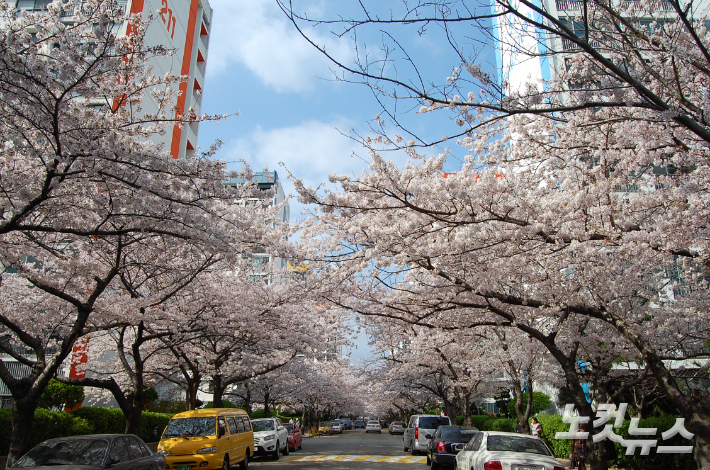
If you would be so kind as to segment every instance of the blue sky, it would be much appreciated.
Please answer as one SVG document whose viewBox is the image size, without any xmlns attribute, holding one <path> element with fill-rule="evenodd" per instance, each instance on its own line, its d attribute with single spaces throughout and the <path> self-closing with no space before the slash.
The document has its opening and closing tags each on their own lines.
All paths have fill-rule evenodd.
<svg viewBox="0 0 710 470">
<path fill-rule="evenodd" d="M 204 148 L 218 138 L 225 143 L 216 157 L 229 162 L 247 161 L 254 170 L 276 169 L 283 179 L 287 173 L 279 164 L 284 163 L 289 171 L 313 186 L 326 181 L 330 173 L 360 173 L 367 165 L 368 152 L 342 133 L 352 129 L 364 135 L 368 130 L 368 123 L 381 111 L 372 93 L 366 86 L 333 81 L 333 66 L 325 57 L 302 38 L 280 10 L 274 0 L 209 0 L 214 11 L 202 111 L 206 113 L 241 113 L 220 123 L 203 123 L 200 128 L 199 145 Z M 457 61 L 434 26 L 422 37 L 411 28 L 395 30 L 399 39 L 420 62 L 423 72 L 438 82 L 446 81 Z M 403 118 L 418 132 L 438 138 L 454 127 L 445 114 L 416 115 L 412 112 Z M 315 40 L 338 58 L 351 64 L 353 55 L 352 42 L 348 39 L 337 40 L 326 28 L 308 31 Z M 311 15 L 333 16 L 335 6 L 345 13 L 352 0 L 340 0 L 336 2 L 303 0 L 297 6 Z M 375 29 L 359 39 L 369 46 L 368 52 L 377 58 L 382 35 Z M 457 171 L 458 159 L 466 153 L 461 149 L 453 148 L 447 171 Z M 291 203 L 291 220 L 301 218 L 303 207 L 293 199 Z M 397 0 L 370 3 L 387 7 L 401 5 Z M 367 348 L 360 339 L 355 356 L 362 356 Z M 390 153 L 388 158 L 404 162 L 403 154 Z M 294 191 L 291 182 L 283 181 L 287 193 Z M 444 149 L 432 149 L 426 153 L 440 153 Z"/>
</svg>

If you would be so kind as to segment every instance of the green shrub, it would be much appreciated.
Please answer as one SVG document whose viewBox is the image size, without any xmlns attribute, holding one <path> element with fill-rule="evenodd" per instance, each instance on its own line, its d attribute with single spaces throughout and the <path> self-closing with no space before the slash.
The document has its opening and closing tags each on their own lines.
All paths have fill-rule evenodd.
<svg viewBox="0 0 710 470">
<path fill-rule="evenodd" d="M 223 400 L 223 408 L 238 408 L 237 405 L 236 405 L 231 402 L 227 400 Z M 213 404 L 212 402 L 208 402 L 202 407 L 205 409 L 209 409 L 213 408 Z"/>
<path fill-rule="evenodd" d="M 83 418 L 92 424 L 95 433 L 100 434 L 119 434 L 124 432 L 125 428 L 125 418 L 122 410 L 115 408 L 91 407 L 83 407 L 72 411 L 72 415 Z"/>
<path fill-rule="evenodd" d="M 539 392 L 533 392 L 533 399 L 530 416 L 534 416 L 541 412 L 546 411 L 549 407 L 551 402 L 549 397 L 543 393 Z M 508 412 L 511 417 L 516 417 L 515 406 L 516 401 L 517 403 L 517 398 L 508 403 Z M 523 393 L 523 412 L 527 405 L 528 393 Z"/>
<path fill-rule="evenodd" d="M 39 408 L 35 411 L 30 438 L 30 445 L 34 446 L 47 439 L 77 435 L 91 434 L 95 432 L 90 422 L 83 418 L 74 416 L 68 413 L 51 411 Z M 8 437 L 0 440 L 0 455 L 7 455 L 9 451 L 9 447 L 12 424 L 12 410 L 8 409 L 0 409 L 0 435 Z"/>
<path fill-rule="evenodd" d="M 55 379 L 51 379 L 49 383 L 39 398 L 37 407 L 57 411 L 63 411 L 65 407 L 74 408 L 77 404 L 81 404 L 85 398 L 84 391 L 82 386 L 65 384 L 60 382 Z"/>
<path fill-rule="evenodd" d="M 567 459 L 571 451 L 571 440 L 560 440 L 554 438 L 557 432 L 569 432 L 569 424 L 563 423 L 561 415 L 538 415 L 537 418 L 542 427 L 542 438 L 554 453 L 555 457 Z"/>
<path fill-rule="evenodd" d="M 485 415 L 474 415 L 470 418 L 472 418 L 472 425 L 478 429 L 482 431 L 484 426 L 485 428 L 485 422 L 492 419 L 496 419 Z"/>
</svg>

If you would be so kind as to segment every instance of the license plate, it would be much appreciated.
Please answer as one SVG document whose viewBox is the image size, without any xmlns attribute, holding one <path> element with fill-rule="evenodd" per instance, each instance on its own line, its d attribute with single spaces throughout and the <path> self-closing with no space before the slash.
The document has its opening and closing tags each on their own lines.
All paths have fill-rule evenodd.
<svg viewBox="0 0 710 470">
<path fill-rule="evenodd" d="M 190 470 L 190 465 L 188 464 L 186 465 L 177 465 L 177 470 Z"/>
<path fill-rule="evenodd" d="M 538 465 L 519 465 L 517 466 L 513 466 L 514 470 L 544 470 L 544 467 L 542 467 Z"/>
</svg>

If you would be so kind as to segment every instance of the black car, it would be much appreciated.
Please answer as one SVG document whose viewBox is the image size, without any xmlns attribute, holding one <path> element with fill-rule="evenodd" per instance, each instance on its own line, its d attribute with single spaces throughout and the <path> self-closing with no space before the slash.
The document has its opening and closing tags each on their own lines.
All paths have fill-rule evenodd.
<svg viewBox="0 0 710 470">
<path fill-rule="evenodd" d="M 366 425 L 365 421 L 361 419 L 356 419 L 353 424 L 355 429 L 360 428 L 365 428 L 366 426 Z"/>
<path fill-rule="evenodd" d="M 431 465 L 432 470 L 437 469 L 444 465 L 454 465 L 456 455 L 471 438 L 478 432 L 477 428 L 451 425 L 446 425 L 438 428 L 433 435 L 429 434 L 425 437 L 430 440 L 428 444 L 427 453 L 427 465 Z"/>
<path fill-rule="evenodd" d="M 111 435 L 92 435 L 67 437 L 47 440 L 37 445 L 19 459 L 11 462 L 10 468 L 14 469 L 25 468 L 60 470 L 80 470 L 100 469 L 105 470 L 109 468 L 113 470 L 164 470 L 167 465 L 163 456 L 150 451 L 144 442 L 135 435 Z"/>
</svg>

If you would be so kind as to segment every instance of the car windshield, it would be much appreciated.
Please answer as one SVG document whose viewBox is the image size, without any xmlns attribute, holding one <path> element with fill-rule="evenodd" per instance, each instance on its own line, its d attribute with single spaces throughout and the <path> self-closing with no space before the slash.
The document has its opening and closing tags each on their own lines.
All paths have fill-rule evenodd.
<svg viewBox="0 0 710 470">
<path fill-rule="evenodd" d="M 47 441 L 40 444 L 32 449 L 15 463 L 14 467 L 21 467 L 25 468 L 32 467 L 60 465 L 88 465 L 99 466 L 103 463 L 108 445 L 107 440 L 79 439 L 69 439 L 58 441 Z"/>
<path fill-rule="evenodd" d="M 294 429 L 294 425 L 289 423 L 290 424 L 284 424 L 285 428 L 289 431 L 288 432 L 292 433 Z"/>
<path fill-rule="evenodd" d="M 332 423 L 334 425 L 339 425 L 342 423 L 338 420 L 333 420 Z"/>
<path fill-rule="evenodd" d="M 439 426 L 451 424 L 448 417 L 419 417 L 418 428 L 429 429 L 437 429 Z"/>
<path fill-rule="evenodd" d="M 350 419 L 346 418 L 344 418 L 340 419 L 341 422 L 346 423 L 346 424 L 350 422 Z"/>
<path fill-rule="evenodd" d="M 442 428 L 440 436 L 444 439 L 451 441 L 464 442 L 468 442 L 478 430 L 474 428 L 467 428 L 454 427 L 450 428 Z"/>
<path fill-rule="evenodd" d="M 194 417 L 190 418 L 180 418 L 171 420 L 166 429 L 163 435 L 164 438 L 171 437 L 213 436 L 211 435 L 216 435 L 216 417 Z"/>
<path fill-rule="evenodd" d="M 368 424 L 368 426 L 374 426 L 372 427 L 379 426 L 380 426 L 380 423 L 376 421 L 369 421 Z"/>
<path fill-rule="evenodd" d="M 541 440 L 534 438 L 510 436 L 488 436 L 487 443 L 487 449 L 490 451 L 501 451 L 527 453 L 531 453 L 545 455 L 551 455 L 549 450 Z"/>
<path fill-rule="evenodd" d="M 252 422 L 253 428 L 255 432 L 264 431 L 271 431 L 275 430 L 275 425 L 273 420 L 257 420 Z"/>
<path fill-rule="evenodd" d="M 403 426 L 406 424 L 403 422 L 393 422 L 392 425 L 395 426 Z"/>
</svg>

